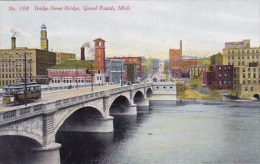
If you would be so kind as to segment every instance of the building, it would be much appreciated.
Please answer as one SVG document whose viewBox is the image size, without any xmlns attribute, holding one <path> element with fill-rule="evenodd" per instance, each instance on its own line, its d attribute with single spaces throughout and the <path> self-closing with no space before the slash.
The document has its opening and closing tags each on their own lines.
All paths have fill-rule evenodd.
<svg viewBox="0 0 260 164">
<path fill-rule="evenodd" d="M 48 76 L 47 68 L 55 65 L 60 62 L 70 58 L 75 58 L 76 56 L 75 54 L 58 52 L 59 53 L 49 51 L 48 48 L 47 29 L 44 23 L 41 27 L 40 49 L 31 48 L 23 47 L 16 47 L 16 40 L 15 36 L 11 37 L 11 49 L 0 49 L 0 62 L 1 60 L 0 69 L 0 87 L 13 83 L 17 82 L 24 81 L 25 77 L 25 64 L 26 66 L 26 77 L 27 81 L 35 81 L 45 85 L 49 81 Z M 24 59 L 26 55 L 26 60 Z"/>
<path fill-rule="evenodd" d="M 166 79 L 166 75 L 164 73 L 164 61 L 160 61 L 158 66 L 157 70 L 153 72 L 152 77 L 153 81 L 165 81 Z"/>
<path fill-rule="evenodd" d="M 225 47 L 223 50 L 223 64 L 229 65 L 240 66 L 249 66 L 249 64 L 254 63 L 259 63 L 260 59 L 259 58 L 259 52 L 260 48 L 258 47 L 250 47 L 250 40 L 244 40 L 241 42 L 229 42 L 225 43 Z"/>
<path fill-rule="evenodd" d="M 240 66 L 242 67 L 234 67 L 234 79 L 233 84 L 234 82 L 234 87 L 235 95 L 236 95 L 242 98 L 247 98 L 251 99 L 252 98 L 256 95 L 260 95 L 260 67 Z"/>
<path fill-rule="evenodd" d="M 121 83 L 125 81 L 125 67 L 124 60 L 114 59 L 109 59 L 105 60 L 105 69 L 106 73 L 105 74 L 106 82 L 113 82 L 115 84 L 123 84 Z"/>
<path fill-rule="evenodd" d="M 129 81 L 133 83 L 137 80 L 137 65 L 135 64 L 125 64 L 126 66 L 126 72 L 125 77 L 126 81 Z"/>
<path fill-rule="evenodd" d="M 202 85 L 203 71 L 206 71 L 206 66 L 202 65 L 198 66 L 189 66 L 189 74 L 190 80 L 189 82 L 191 86 L 200 86 Z"/>
<path fill-rule="evenodd" d="M 34 49 L 23 47 L 21 48 L 17 47 L 13 47 L 10 49 L 0 49 L 0 62 L 1 60 L 0 69 L 0 74 L 1 78 L 0 83 L 0 87 L 2 87 L 9 84 L 17 82 L 24 81 L 25 77 L 25 63 L 26 65 L 26 75 L 27 81 L 36 81 L 40 83 L 48 83 L 47 68 L 55 65 L 56 63 L 56 54 L 52 52 L 47 51 L 38 49 Z M 25 61 L 25 57 L 26 55 L 26 59 Z"/>
<path fill-rule="evenodd" d="M 103 39 L 99 38 L 94 40 L 94 49 L 95 53 L 94 54 L 95 58 L 94 62 L 95 68 L 95 82 L 98 84 L 102 84 L 105 80 L 105 58 L 106 60 L 105 55 L 105 41 Z"/>
<path fill-rule="evenodd" d="M 84 61 L 73 59 L 62 62 L 63 63 L 59 64 L 48 68 L 48 75 L 51 84 L 77 84 L 82 83 L 86 84 L 87 83 L 91 83 L 91 61 Z"/>
<path fill-rule="evenodd" d="M 182 69 L 180 68 L 172 68 L 171 71 L 171 76 L 174 78 L 178 79 L 182 78 Z"/>
<path fill-rule="evenodd" d="M 182 40 L 180 40 L 180 49 L 169 49 L 169 69 L 171 73 L 171 76 L 174 78 L 181 78 L 182 76 L 181 74 L 180 76 L 180 72 L 182 75 L 182 64 L 181 66 L 182 58 Z"/>
<path fill-rule="evenodd" d="M 223 63 L 223 55 L 220 53 L 213 55 L 209 57 L 209 64 L 212 65 L 222 65 Z"/>
<path fill-rule="evenodd" d="M 203 84 L 208 87 L 215 90 L 222 89 L 233 89 L 233 66 L 231 65 L 212 65 L 214 66 L 210 66 L 209 71 L 204 71 L 203 74 Z"/>
<path fill-rule="evenodd" d="M 234 80 L 233 82 L 234 88 L 233 88 L 236 95 L 242 98 L 244 98 L 251 99 L 255 94 L 259 95 L 260 93 L 260 59 L 259 55 L 260 49 L 260 47 L 250 47 L 250 40 L 244 40 L 240 42 L 226 42 L 225 44 L 225 48 L 223 48 L 223 64 L 233 65 L 234 67 Z"/>
<path fill-rule="evenodd" d="M 126 65 L 130 65 L 132 64 L 136 65 L 136 72 L 137 70 L 136 75 L 137 80 L 139 77 L 139 79 L 141 78 L 142 80 L 142 58 L 140 57 L 115 57 L 111 58 L 108 59 L 117 59 L 124 60 Z"/>
<path fill-rule="evenodd" d="M 180 40 L 180 49 L 169 49 L 169 64 L 171 69 L 175 69 L 178 68 L 176 69 L 180 68 L 179 62 L 182 60 L 182 40 Z"/>
<path fill-rule="evenodd" d="M 76 54 L 70 53 L 59 52 L 55 52 L 56 54 L 56 64 L 60 64 L 65 61 L 71 59 L 76 59 Z"/>
</svg>

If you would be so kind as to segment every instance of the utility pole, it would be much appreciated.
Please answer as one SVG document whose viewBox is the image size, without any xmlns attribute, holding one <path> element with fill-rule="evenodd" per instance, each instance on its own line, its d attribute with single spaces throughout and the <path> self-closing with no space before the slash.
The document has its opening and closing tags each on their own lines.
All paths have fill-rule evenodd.
<svg viewBox="0 0 260 164">
<path fill-rule="evenodd" d="M 32 61 L 31 59 L 29 63 L 30 64 L 30 68 L 29 66 L 30 72 L 30 81 L 32 81 L 31 77 L 32 75 L 31 71 L 32 71 L 31 65 Z"/>
<path fill-rule="evenodd" d="M 76 82 L 77 86 L 77 91 L 78 89 L 78 79 L 79 81 L 78 74 L 78 65 L 76 65 L 76 74 L 77 78 Z"/>
<path fill-rule="evenodd" d="M 123 62 L 121 62 L 122 66 L 121 64 L 121 86 L 123 86 L 122 79 L 122 72 Z"/>
<path fill-rule="evenodd" d="M 27 106 L 27 72 L 26 68 L 27 70 L 26 65 L 26 60 L 27 60 L 26 56 L 26 52 L 24 52 L 24 73 L 25 79 L 24 77 L 25 81 L 24 79 L 25 86 L 24 97 L 25 106 Z"/>
<path fill-rule="evenodd" d="M 91 60 L 91 90 L 93 93 L 93 70 L 92 63 L 93 65 L 93 60 Z"/>
</svg>

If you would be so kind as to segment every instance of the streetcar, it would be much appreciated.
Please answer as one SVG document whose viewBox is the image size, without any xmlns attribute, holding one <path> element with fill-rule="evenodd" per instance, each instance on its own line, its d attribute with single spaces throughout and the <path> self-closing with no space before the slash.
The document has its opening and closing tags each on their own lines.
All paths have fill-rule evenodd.
<svg viewBox="0 0 260 164">
<path fill-rule="evenodd" d="M 25 83 L 21 82 L 23 83 L 15 83 L 8 85 L 3 88 L 3 104 L 4 106 L 8 105 L 16 105 L 25 103 L 25 96 L 26 98 L 26 102 L 29 102 L 34 101 L 40 98 L 41 98 L 41 86 L 36 82 L 27 82 L 26 84 L 27 92 L 25 95 Z"/>
</svg>

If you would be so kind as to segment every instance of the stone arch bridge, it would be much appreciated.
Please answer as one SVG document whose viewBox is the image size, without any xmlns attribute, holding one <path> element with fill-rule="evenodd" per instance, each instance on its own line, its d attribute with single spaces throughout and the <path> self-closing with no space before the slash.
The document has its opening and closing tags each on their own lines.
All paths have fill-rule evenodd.
<svg viewBox="0 0 260 164">
<path fill-rule="evenodd" d="M 176 95 L 176 86 L 172 83 L 163 84 L 163 87 L 152 83 L 146 83 L 142 84 L 128 86 L 124 86 L 110 90 L 84 94 L 77 96 L 53 101 L 36 103 L 30 104 L 26 107 L 18 107 L 11 110 L 0 113 L 0 136 L 11 136 L 24 137 L 31 140 L 35 143 L 32 149 L 32 157 L 25 163 L 38 163 L 41 161 L 45 163 L 60 163 L 59 148 L 60 150 L 61 145 L 55 142 L 55 136 L 58 131 L 98 132 L 113 132 L 113 115 L 136 115 L 139 108 L 145 109 L 149 109 L 149 103 L 148 98 L 157 90 L 163 89 Z"/>
</svg>

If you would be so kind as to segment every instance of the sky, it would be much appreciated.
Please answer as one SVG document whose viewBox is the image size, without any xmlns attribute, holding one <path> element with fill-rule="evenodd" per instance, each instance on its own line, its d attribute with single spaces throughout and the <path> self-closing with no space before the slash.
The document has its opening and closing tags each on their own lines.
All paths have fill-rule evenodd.
<svg viewBox="0 0 260 164">
<path fill-rule="evenodd" d="M 49 41 L 49 50 L 76 53 L 79 58 L 80 54 L 80 48 L 84 43 L 89 42 L 93 45 L 93 40 L 100 37 L 106 41 L 106 56 L 137 56 L 154 57 L 166 60 L 169 56 L 169 49 L 179 49 L 179 41 L 183 40 L 183 53 L 190 56 L 205 57 L 221 52 L 224 47 L 225 42 L 238 41 L 245 39 L 251 39 L 251 46 L 256 47 L 260 47 L 260 0 L 199 0 L 195 1 L 189 0 L 160 0 L 155 1 L 141 0 L 110 0 L 106 1 L 96 0 L 79 1 L 76 0 L 72 1 L 0 1 L 0 49 L 10 48 L 12 32 L 17 31 L 16 41 L 17 47 L 40 48 L 40 28 L 43 23 L 47 26 L 48 37 Z M 88 10 L 84 11 L 85 6 L 92 7 L 109 7 L 113 6 L 116 9 L 120 6 L 129 6 L 130 10 Z M 48 8 L 55 7 L 63 7 L 63 10 L 36 11 L 35 6 Z M 64 10 L 65 6 L 78 7 L 81 11 Z M 10 8 L 15 8 L 15 11 L 11 11 Z M 28 5 L 29 10 L 26 10 Z M 86 54 L 88 59 L 89 54 Z"/>
</svg>

